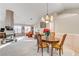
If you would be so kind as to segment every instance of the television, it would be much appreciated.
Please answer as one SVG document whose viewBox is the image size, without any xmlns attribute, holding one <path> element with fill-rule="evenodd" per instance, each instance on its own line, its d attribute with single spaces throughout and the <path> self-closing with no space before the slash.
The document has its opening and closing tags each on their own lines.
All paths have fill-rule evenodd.
<svg viewBox="0 0 79 59">
<path fill-rule="evenodd" d="M 6 30 L 13 30 L 13 27 L 9 26 L 5 26 Z"/>
<path fill-rule="evenodd" d="M 0 31 L 0 32 L 4 32 L 5 30 L 5 28 L 1 28 Z"/>
</svg>

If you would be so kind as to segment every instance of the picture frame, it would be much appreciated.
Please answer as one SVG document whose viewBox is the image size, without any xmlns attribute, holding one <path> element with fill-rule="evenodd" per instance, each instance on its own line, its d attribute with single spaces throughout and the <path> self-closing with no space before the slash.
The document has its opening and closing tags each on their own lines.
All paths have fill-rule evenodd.
<svg viewBox="0 0 79 59">
<path fill-rule="evenodd" d="M 40 22 L 40 28 L 45 28 L 46 27 L 46 23 L 44 22 Z"/>
</svg>

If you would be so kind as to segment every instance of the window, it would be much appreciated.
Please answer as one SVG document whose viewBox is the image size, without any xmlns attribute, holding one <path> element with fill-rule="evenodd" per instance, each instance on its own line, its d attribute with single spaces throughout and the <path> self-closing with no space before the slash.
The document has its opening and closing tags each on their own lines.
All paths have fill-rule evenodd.
<svg viewBox="0 0 79 59">
<path fill-rule="evenodd" d="M 14 29 L 15 33 L 22 33 L 22 26 L 16 25 L 18 26 L 14 26 Z"/>
<path fill-rule="evenodd" d="M 31 26 L 26 26 L 24 27 L 25 29 L 25 33 L 29 32 L 30 30 L 31 32 Z"/>
</svg>

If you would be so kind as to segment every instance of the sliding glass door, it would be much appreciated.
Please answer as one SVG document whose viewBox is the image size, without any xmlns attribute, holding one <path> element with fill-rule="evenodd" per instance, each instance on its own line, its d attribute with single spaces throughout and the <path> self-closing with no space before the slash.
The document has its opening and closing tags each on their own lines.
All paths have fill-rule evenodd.
<svg viewBox="0 0 79 59">
<path fill-rule="evenodd" d="M 31 30 L 31 26 L 24 26 L 25 32 L 26 33 L 30 32 Z"/>
</svg>

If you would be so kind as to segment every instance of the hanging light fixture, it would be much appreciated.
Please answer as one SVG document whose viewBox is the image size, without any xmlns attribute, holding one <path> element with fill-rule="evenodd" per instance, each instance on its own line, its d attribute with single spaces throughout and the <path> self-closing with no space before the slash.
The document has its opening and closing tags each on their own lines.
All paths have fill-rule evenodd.
<svg viewBox="0 0 79 59">
<path fill-rule="evenodd" d="M 45 17 L 42 17 L 42 21 L 48 23 L 52 21 L 53 21 L 53 16 L 48 15 L 48 2 L 46 5 L 47 9 L 47 13 Z"/>
</svg>

